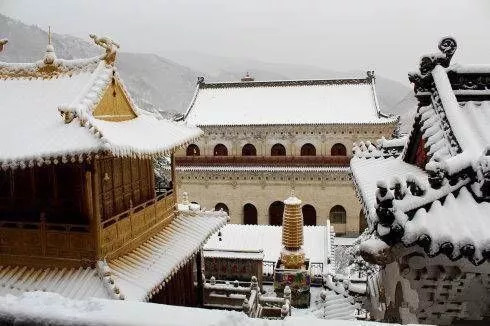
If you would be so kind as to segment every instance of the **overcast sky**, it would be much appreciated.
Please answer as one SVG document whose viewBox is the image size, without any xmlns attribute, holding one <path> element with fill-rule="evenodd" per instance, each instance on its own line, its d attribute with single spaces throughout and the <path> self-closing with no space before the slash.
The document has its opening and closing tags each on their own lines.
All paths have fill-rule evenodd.
<svg viewBox="0 0 490 326">
<path fill-rule="evenodd" d="M 49 24 L 56 33 L 75 35 L 88 40 L 88 33 L 94 33 L 109 36 L 119 43 L 123 51 L 163 53 L 170 51 L 192 51 L 227 57 L 244 57 L 269 62 L 305 64 L 341 71 L 375 69 L 377 73 L 407 83 L 407 71 L 416 69 L 419 57 L 424 53 L 436 52 L 438 39 L 446 35 L 453 35 L 459 43 L 454 60 L 463 63 L 490 63 L 490 0 L 294 0 L 177 0 L 173 1 L 105 0 L 62 1 L 44 0 L 0 0 L 0 12 L 29 24 L 37 25 L 46 30 Z"/>
</svg>

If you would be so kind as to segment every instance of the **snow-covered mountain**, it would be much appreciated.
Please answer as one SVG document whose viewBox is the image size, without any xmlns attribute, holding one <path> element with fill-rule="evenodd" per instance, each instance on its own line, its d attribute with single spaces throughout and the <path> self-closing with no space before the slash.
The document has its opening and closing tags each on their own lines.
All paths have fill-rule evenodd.
<svg viewBox="0 0 490 326">
<path fill-rule="evenodd" d="M 134 99 L 141 108 L 151 111 L 155 109 L 162 112 L 166 115 L 182 111 L 186 108 L 195 90 L 198 73 L 192 70 L 154 54 L 121 52 L 118 56 L 117 63 L 118 70 Z M 47 32 L 36 26 L 30 26 L 0 14 L 0 29 L 1 37 L 9 39 L 6 49 L 0 53 L 0 60 L 10 62 L 30 62 L 38 60 L 43 57 L 46 47 L 48 37 Z M 72 36 L 53 33 L 52 40 L 57 56 L 66 59 L 90 57 L 103 53 L 101 49 L 92 43 Z"/>
<path fill-rule="evenodd" d="M 166 53 L 164 57 L 154 54 L 121 52 L 118 57 L 117 65 L 120 74 L 128 87 L 131 94 L 139 106 L 150 111 L 157 110 L 168 116 L 186 110 L 195 91 L 197 76 L 205 76 L 209 81 L 238 80 L 249 70 L 257 80 L 286 79 L 334 78 L 361 76 L 366 72 L 339 72 L 303 65 L 270 63 L 241 58 L 226 58 L 197 53 L 184 52 L 178 53 Z M 0 14 L 0 37 L 10 39 L 7 47 L 0 55 L 0 60 L 10 62 L 33 61 L 38 60 L 43 56 L 48 38 L 47 32 L 36 26 L 28 25 Z M 410 90 L 404 84 L 377 75 L 377 90 L 381 108 L 386 113 L 402 114 L 402 122 L 409 121 L 415 109 L 415 99 L 410 98 Z M 61 58 L 80 58 L 101 54 L 101 49 L 89 42 L 73 36 L 54 33 L 52 38 L 57 56 Z M 403 128 L 405 131 L 410 124 L 405 123 Z"/>
</svg>

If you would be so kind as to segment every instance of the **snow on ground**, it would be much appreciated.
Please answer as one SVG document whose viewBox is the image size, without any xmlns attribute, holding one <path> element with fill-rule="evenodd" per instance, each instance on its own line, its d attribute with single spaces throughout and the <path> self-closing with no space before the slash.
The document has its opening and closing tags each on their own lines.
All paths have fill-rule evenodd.
<svg viewBox="0 0 490 326">
<path fill-rule="evenodd" d="M 318 287 L 313 287 L 310 289 L 311 293 L 310 308 L 302 309 L 292 308 L 292 316 L 314 317 L 322 319 L 335 320 L 355 320 L 356 309 L 349 301 L 349 299 L 337 294 L 334 291 L 326 290 L 326 299 L 322 301 L 321 294 L 324 288 Z"/>
<path fill-rule="evenodd" d="M 360 321 L 330 320 L 319 319 L 309 316 L 292 316 L 282 320 L 253 319 L 240 312 L 202 309 L 117 300 L 91 299 L 78 301 L 65 298 L 57 294 L 44 292 L 29 292 L 18 296 L 8 295 L 0 298 L 0 325 L 7 325 L 82 325 L 86 326 L 95 325 L 111 325 L 118 326 L 135 325 L 144 326 L 149 325 L 156 326 L 163 325 L 182 326 L 195 325 L 204 326 L 208 325 L 219 326 L 298 326 L 302 325 L 315 326 L 343 326 L 382 325 L 384 324 Z"/>
</svg>

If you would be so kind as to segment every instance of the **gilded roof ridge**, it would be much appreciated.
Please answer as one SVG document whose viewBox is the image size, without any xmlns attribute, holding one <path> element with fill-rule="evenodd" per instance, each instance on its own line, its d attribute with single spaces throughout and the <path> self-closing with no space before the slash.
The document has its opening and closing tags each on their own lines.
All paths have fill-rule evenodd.
<svg viewBox="0 0 490 326">
<path fill-rule="evenodd" d="M 0 79 L 17 79 L 24 78 L 29 79 L 36 78 L 47 79 L 63 77 L 71 77 L 71 75 L 88 71 L 92 72 L 97 66 L 104 56 L 98 56 L 82 59 L 56 59 L 51 63 L 45 63 L 43 59 L 29 63 L 16 63 L 0 62 Z"/>
<path fill-rule="evenodd" d="M 51 41 L 51 33 L 49 29 L 48 38 L 48 43 L 44 57 L 34 62 L 26 63 L 18 63 L 0 62 L 0 79 L 16 79 L 25 78 L 30 79 L 34 78 L 47 79 L 62 77 L 70 77 L 74 74 L 88 71 L 93 72 L 101 61 L 105 61 L 106 65 L 114 66 L 119 45 L 107 37 L 99 37 L 90 33 L 90 37 L 95 44 L 105 49 L 105 54 L 87 58 L 77 59 L 58 59 Z M 0 51 L 3 50 L 3 46 L 8 42 L 5 38 L 0 41 L 1 46 Z"/>
</svg>

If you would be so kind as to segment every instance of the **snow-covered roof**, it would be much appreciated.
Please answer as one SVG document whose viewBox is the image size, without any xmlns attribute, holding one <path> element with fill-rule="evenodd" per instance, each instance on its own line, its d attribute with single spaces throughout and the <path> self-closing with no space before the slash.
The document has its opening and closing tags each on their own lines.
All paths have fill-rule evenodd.
<svg viewBox="0 0 490 326">
<path fill-rule="evenodd" d="M 258 260 L 262 261 L 264 259 L 264 255 L 263 250 L 240 250 L 218 249 L 203 249 L 203 256 L 207 258 L 218 258 L 235 259 L 254 260 Z"/>
<path fill-rule="evenodd" d="M 89 326 L 106 325 L 129 326 L 151 326 L 170 325 L 179 326 L 198 325 L 203 326 L 230 325 L 253 326 L 298 326 L 302 325 L 317 326 L 327 326 L 388 325 L 388 324 L 355 320 L 336 320 L 346 315 L 346 311 L 336 318 L 331 316 L 333 320 L 322 319 L 312 316 L 289 316 L 282 320 L 251 318 L 242 312 L 211 309 L 204 309 L 138 302 L 134 302 L 115 300 L 91 299 L 87 300 L 72 300 L 53 293 L 37 293 L 26 293 L 20 296 L 10 296 L 0 297 L 0 323 L 5 322 L 9 324 L 26 324 L 27 320 L 29 325 L 85 325 Z M 329 311 L 341 312 L 333 307 Z M 332 304 L 341 302 L 331 300 Z"/>
<path fill-rule="evenodd" d="M 405 135 L 398 138 L 386 139 L 383 137 L 373 144 L 370 140 L 363 141 L 359 141 L 354 143 L 353 151 L 354 155 L 358 157 L 368 158 L 375 157 L 373 158 L 386 157 L 396 157 L 400 155 L 403 151 L 407 143 L 408 138 L 409 137 Z"/>
<path fill-rule="evenodd" d="M 226 250 L 239 252 L 249 250 L 262 250 L 264 256 L 263 261 L 276 262 L 280 256 L 280 252 L 282 248 L 282 226 L 228 224 L 220 230 L 221 237 L 216 233 L 210 237 L 204 247 L 205 250 L 211 249 Z M 322 263 L 324 270 L 327 266 L 327 261 L 330 256 L 331 251 L 330 240 L 329 226 L 304 226 L 304 240 L 303 249 L 307 258 L 313 263 Z"/>
<path fill-rule="evenodd" d="M 107 262 L 114 283 L 127 300 L 148 301 L 157 290 L 163 282 L 167 282 L 172 275 L 181 267 L 198 253 L 208 238 L 227 222 L 228 216 L 225 212 L 203 211 L 198 211 L 191 214 L 181 214 L 167 227 L 133 251 L 121 257 Z"/>
<path fill-rule="evenodd" d="M 81 299 L 93 297 L 104 298 L 112 298 L 104 287 L 101 279 L 95 268 L 35 268 L 23 266 L 0 266 L 0 296 L 8 294 L 18 295 L 24 292 L 34 291 L 53 292 L 60 294 L 66 298 L 77 299 Z"/>
<path fill-rule="evenodd" d="M 456 48 L 456 41 L 449 37 L 441 40 L 439 44 L 440 53 L 421 57 L 419 72 L 409 74 L 410 81 L 414 83 L 414 91 L 419 103 L 414 125 L 407 144 L 403 149 L 403 155 L 385 155 L 383 148 L 390 145 L 382 141 L 377 145 L 363 143 L 354 147 L 355 155 L 351 162 L 351 169 L 356 189 L 364 207 L 373 235 L 361 244 L 361 252 L 366 258 L 386 264 L 386 250 L 400 242 L 407 246 L 418 245 L 431 257 L 442 253 L 452 260 L 464 257 L 477 266 L 490 258 L 490 233 L 485 226 L 490 220 L 490 120 L 490 65 L 475 65 L 471 66 L 449 65 Z"/>
<path fill-rule="evenodd" d="M 466 187 L 462 187 L 460 191 L 455 194 L 451 193 L 444 199 L 434 201 L 429 209 L 422 208 L 417 210 L 413 218 L 405 223 L 405 233 L 401 240 L 408 245 L 416 243 L 422 234 L 429 237 L 431 241 L 427 249 L 429 255 L 434 255 L 438 254 L 440 250 L 449 250 L 449 257 L 453 259 L 465 256 L 472 260 L 476 265 L 490 258 L 487 251 L 490 250 L 490 236 L 488 230 L 488 225 L 490 221 L 490 203 L 486 202 L 477 203 Z"/>
<path fill-rule="evenodd" d="M 403 198 L 393 198 L 394 224 L 401 226 L 403 230 L 403 234 L 400 240 L 407 246 L 418 244 L 425 246 L 423 239 L 426 235 L 430 239 L 429 247 L 425 248 L 429 255 L 436 255 L 442 252 L 441 248 L 448 247 L 447 243 L 451 244 L 450 258 L 456 259 L 461 257 L 461 253 L 472 246 L 473 252 L 467 257 L 475 264 L 481 263 L 484 252 L 490 249 L 490 235 L 484 225 L 490 223 L 490 203 L 476 201 L 465 185 L 469 180 L 462 180 L 452 185 L 446 181 L 439 189 L 432 188 L 428 181 L 426 172 L 416 166 L 406 163 L 399 157 L 370 159 L 355 157 L 351 160 L 351 168 L 355 185 L 367 216 L 372 226 L 378 225 L 377 232 L 383 234 L 383 228 L 378 223 L 377 206 L 377 186 L 381 184 L 393 189 L 395 182 L 403 185 L 413 180 L 424 190 L 423 194 L 413 194 L 405 186 Z"/>
<path fill-rule="evenodd" d="M 395 183 L 406 184 L 407 180 L 415 178 L 426 191 L 424 195 L 416 196 L 407 191 L 403 199 L 393 201 L 396 208 L 404 212 L 420 207 L 437 199 L 445 196 L 462 185 L 459 184 L 452 186 L 447 183 L 439 189 L 435 189 L 431 188 L 427 179 L 427 173 L 418 167 L 404 162 L 400 157 L 396 157 L 370 159 L 354 157 L 351 161 L 351 169 L 354 181 L 367 211 L 366 216 L 376 219 L 375 204 L 376 206 L 376 191 L 378 182 L 384 182 L 391 188 Z"/>
<path fill-rule="evenodd" d="M 95 268 L 32 268 L 24 266 L 0 266 L 0 295 L 11 294 L 17 295 L 23 292 L 34 291 L 41 291 L 54 292 L 70 298 L 78 299 L 94 297 L 146 301 L 175 273 L 199 251 L 209 237 L 228 221 L 228 216 L 225 212 L 204 211 L 198 210 L 190 212 L 179 212 L 178 216 L 167 226 L 161 231 L 131 252 L 114 260 L 98 262 Z"/>
<path fill-rule="evenodd" d="M 354 245 L 357 238 L 349 237 L 335 237 L 334 240 L 333 245 L 338 246 L 352 246 Z"/>
<path fill-rule="evenodd" d="M 428 168 L 433 169 L 439 167 L 445 170 L 451 175 L 469 167 L 476 169 L 482 157 L 490 147 L 490 101 L 471 101 L 458 103 L 445 69 L 437 65 L 432 72 L 437 92 L 436 100 L 430 105 L 422 108 L 418 111 L 421 118 L 421 128 L 430 160 L 430 164 Z"/>
<path fill-rule="evenodd" d="M 199 83 L 196 95 L 184 118 L 189 123 L 200 126 L 223 125 L 278 125 L 325 124 L 383 124 L 397 122 L 396 118 L 388 117 L 380 113 L 376 97 L 373 78 L 361 79 L 317 80 L 248 82 L 234 83 L 218 83 L 208 84 L 203 82 Z"/>
<path fill-rule="evenodd" d="M 189 166 L 177 166 L 176 169 L 178 171 L 199 171 L 224 172 L 231 171 L 266 172 L 333 172 L 347 172 L 351 169 L 348 167 L 337 167 L 315 166 L 267 166 L 263 165 L 253 166 L 220 165 L 206 166 L 191 165 Z"/>
<path fill-rule="evenodd" d="M 55 59 L 54 64 L 48 65 L 43 62 L 17 64 L 0 62 L 0 166 L 5 169 L 67 160 L 81 160 L 92 154 L 104 151 L 108 151 L 118 156 L 142 156 L 166 154 L 178 147 L 196 139 L 202 132 L 199 128 L 186 126 L 186 124 L 160 119 L 137 108 L 134 104 L 115 71 L 115 67 L 101 57 L 72 60 Z M 133 120 L 115 122 L 99 120 L 93 116 L 93 111 L 112 82 L 120 84 L 136 116 Z"/>
</svg>

